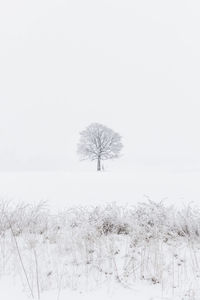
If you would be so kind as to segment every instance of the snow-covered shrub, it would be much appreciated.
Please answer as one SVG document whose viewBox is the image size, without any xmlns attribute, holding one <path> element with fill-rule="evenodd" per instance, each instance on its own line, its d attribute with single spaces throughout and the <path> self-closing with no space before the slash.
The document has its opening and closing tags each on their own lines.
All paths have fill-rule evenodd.
<svg viewBox="0 0 200 300">
<path fill-rule="evenodd" d="M 114 203 L 105 206 L 89 207 L 75 207 L 54 215 L 50 213 L 46 204 L 42 203 L 34 206 L 21 204 L 14 207 L 12 203 L 0 202 L 0 265 L 2 272 L 16 273 L 20 275 L 22 280 L 30 293 L 38 294 L 44 290 L 52 288 L 62 289 L 60 288 L 84 289 L 87 282 L 87 288 L 94 288 L 112 279 L 125 286 L 131 287 L 137 280 L 145 280 L 152 284 L 161 286 L 167 291 L 171 291 L 187 284 L 187 273 L 194 282 L 200 278 L 200 247 L 199 243 L 200 229 L 200 209 L 189 206 L 178 211 L 173 206 L 168 207 L 162 202 L 157 203 L 150 200 L 132 207 L 125 207 L 119 206 Z"/>
</svg>

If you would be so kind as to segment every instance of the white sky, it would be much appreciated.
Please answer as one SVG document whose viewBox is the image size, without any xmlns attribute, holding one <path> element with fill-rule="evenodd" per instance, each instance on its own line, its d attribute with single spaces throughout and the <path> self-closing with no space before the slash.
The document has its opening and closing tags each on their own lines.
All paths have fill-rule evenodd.
<svg viewBox="0 0 200 300">
<path fill-rule="evenodd" d="M 129 169 L 142 166 L 172 166 L 176 168 L 200 168 L 200 162 L 200 10 L 200 2 L 192 0 L 135 0 L 17 0 L 1 0 L 0 5 L 0 170 L 77 170 L 83 168 L 76 155 L 76 146 L 79 136 L 79 132 L 92 122 L 100 122 L 119 132 L 124 138 L 124 157 L 114 165 L 120 168 Z"/>
</svg>

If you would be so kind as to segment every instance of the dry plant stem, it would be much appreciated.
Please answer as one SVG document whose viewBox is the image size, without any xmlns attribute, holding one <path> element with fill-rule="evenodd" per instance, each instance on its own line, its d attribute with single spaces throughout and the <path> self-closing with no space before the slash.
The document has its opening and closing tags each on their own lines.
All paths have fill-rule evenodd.
<svg viewBox="0 0 200 300">
<path fill-rule="evenodd" d="M 3 236 L 3 241 L 1 243 L 1 248 L 2 262 L 2 273 L 5 274 L 5 270 L 6 258 L 6 249 L 5 236 Z"/>
<path fill-rule="evenodd" d="M 33 291 L 30 284 L 27 274 L 23 261 L 21 255 L 19 248 L 14 232 L 11 224 L 9 219 L 7 218 L 9 217 L 6 217 L 8 221 L 12 234 L 15 244 L 19 258 L 24 274 L 27 282 L 27 284 L 29 288 L 31 295 L 32 298 L 34 298 Z"/>
<path fill-rule="evenodd" d="M 174 292 L 175 282 L 175 278 L 174 263 L 174 254 L 172 254 L 172 294 L 174 297 Z"/>
<path fill-rule="evenodd" d="M 35 262 L 36 271 L 36 275 L 37 289 L 38 300 L 40 299 L 40 295 L 39 280 L 38 265 L 37 254 L 35 249 L 33 250 Z"/>
<path fill-rule="evenodd" d="M 60 299 L 61 289 L 62 285 L 62 281 L 64 274 L 64 269 L 60 277 L 58 290 L 57 299 L 58 300 Z"/>
</svg>

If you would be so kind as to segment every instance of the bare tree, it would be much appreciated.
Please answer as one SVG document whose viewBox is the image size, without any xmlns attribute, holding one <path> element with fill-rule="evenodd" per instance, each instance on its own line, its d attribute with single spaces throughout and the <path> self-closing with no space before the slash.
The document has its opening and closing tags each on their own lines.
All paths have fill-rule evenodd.
<svg viewBox="0 0 200 300">
<path fill-rule="evenodd" d="M 121 136 L 117 133 L 103 125 L 98 123 L 93 123 L 80 133 L 80 141 L 78 145 L 78 153 L 83 160 L 90 160 L 92 161 L 97 160 L 97 171 L 101 171 L 102 167 L 101 166 L 101 161 L 104 160 L 118 158 L 121 150 L 123 146 L 121 142 Z"/>
</svg>

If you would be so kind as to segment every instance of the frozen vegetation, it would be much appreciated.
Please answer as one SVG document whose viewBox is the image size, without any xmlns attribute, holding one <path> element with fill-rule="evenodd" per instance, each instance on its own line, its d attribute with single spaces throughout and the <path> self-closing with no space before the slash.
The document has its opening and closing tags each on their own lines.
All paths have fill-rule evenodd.
<svg viewBox="0 0 200 300">
<path fill-rule="evenodd" d="M 24 293 L 31 298 L 39 299 L 47 292 L 51 290 L 55 293 L 55 299 L 61 299 L 62 292 L 68 290 L 82 292 L 89 292 L 113 285 L 117 285 L 125 291 L 130 289 L 135 296 L 135 287 L 140 284 L 157 289 L 160 299 L 177 299 L 192 300 L 199 299 L 200 273 L 200 209 L 191 205 L 177 209 L 173 206 L 167 206 L 160 202 L 149 201 L 138 203 L 134 206 L 120 206 L 114 203 L 98 206 L 79 206 L 67 209 L 54 215 L 49 211 L 46 202 L 35 205 L 22 204 L 16 205 L 2 201 L 0 205 L 0 264 L 1 280 L 6 276 L 10 275 L 19 279 L 24 288 Z M 159 299 L 157 298 L 145 298 L 149 299 Z"/>
</svg>

